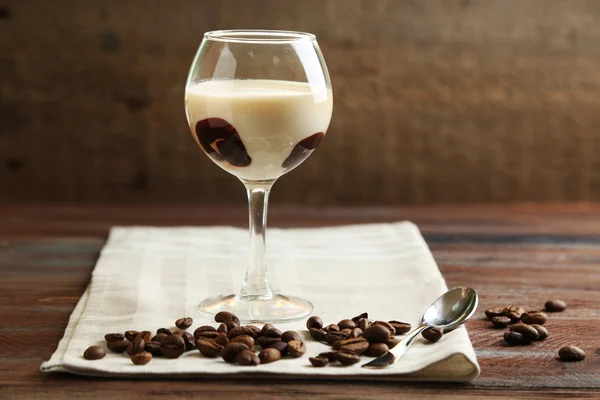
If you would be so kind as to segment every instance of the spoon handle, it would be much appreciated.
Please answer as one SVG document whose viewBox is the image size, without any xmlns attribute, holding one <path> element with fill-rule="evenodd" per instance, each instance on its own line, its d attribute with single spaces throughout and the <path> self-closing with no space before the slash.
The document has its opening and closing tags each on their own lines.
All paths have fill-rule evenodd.
<svg viewBox="0 0 600 400">
<path fill-rule="evenodd" d="M 421 332 L 430 327 L 426 325 L 422 325 L 412 331 L 401 341 L 397 345 L 391 349 L 384 355 L 362 366 L 366 368 L 382 368 L 394 364 L 401 358 L 408 348 L 413 342 Z"/>
</svg>

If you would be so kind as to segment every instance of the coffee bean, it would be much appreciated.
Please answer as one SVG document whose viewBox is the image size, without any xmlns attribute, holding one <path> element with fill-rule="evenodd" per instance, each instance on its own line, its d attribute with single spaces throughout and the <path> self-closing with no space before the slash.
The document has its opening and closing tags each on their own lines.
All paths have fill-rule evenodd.
<svg viewBox="0 0 600 400">
<path fill-rule="evenodd" d="M 261 329 L 253 325 L 247 325 L 246 327 L 250 329 L 253 333 L 251 336 L 256 339 L 261 333 Z"/>
<path fill-rule="evenodd" d="M 204 332 L 216 332 L 217 330 L 212 326 L 205 325 L 205 326 L 198 327 L 194 332 L 194 336 L 197 337 L 199 333 Z"/>
<path fill-rule="evenodd" d="M 183 331 L 181 335 L 184 341 L 185 345 L 187 351 L 190 351 L 196 349 L 194 336 L 190 333 L 185 331 Z"/>
<path fill-rule="evenodd" d="M 363 332 L 365 331 L 372 326 L 372 323 L 366 318 L 362 318 L 358 321 L 357 325 Z"/>
<path fill-rule="evenodd" d="M 297 340 L 301 341 L 303 339 L 302 338 L 296 331 L 292 331 L 291 330 L 284 332 L 281 336 L 282 342 L 288 342 L 291 340 Z"/>
<path fill-rule="evenodd" d="M 485 313 L 488 318 L 491 319 L 495 317 L 504 315 L 504 312 L 506 307 L 497 307 L 493 308 L 485 310 Z"/>
<path fill-rule="evenodd" d="M 389 350 L 388 346 L 384 343 L 373 343 L 369 345 L 367 349 L 363 354 L 369 357 L 378 357 L 383 355 L 387 353 Z"/>
<path fill-rule="evenodd" d="M 150 340 L 153 341 L 162 343 L 163 339 L 169 336 L 171 336 L 163 333 L 158 333 Z"/>
<path fill-rule="evenodd" d="M 231 339 L 237 336 L 244 335 L 252 336 L 254 339 L 257 334 L 257 332 L 253 329 L 246 326 L 239 326 L 233 328 L 228 331 L 228 337 Z M 279 330 L 279 336 L 268 336 L 271 337 L 279 337 L 281 336 L 281 332 Z M 271 332 L 272 335 L 276 334 L 273 332 Z"/>
<path fill-rule="evenodd" d="M 290 355 L 295 358 L 301 357 L 301 356 L 305 354 L 306 350 L 306 346 L 305 345 L 302 341 L 296 340 L 292 340 L 288 342 L 287 343 L 287 350 Z"/>
<path fill-rule="evenodd" d="M 356 354 L 351 353 L 337 352 L 335 355 L 337 361 L 344 365 L 350 365 L 358 363 L 360 360 L 360 356 Z"/>
<path fill-rule="evenodd" d="M 157 330 L 157 334 L 162 334 L 168 336 L 170 336 L 173 332 L 168 328 L 160 328 Z"/>
<path fill-rule="evenodd" d="M 152 354 L 148 352 L 144 351 L 144 352 L 136 354 L 130 357 L 131 360 L 133 364 L 138 365 L 144 365 L 148 364 L 151 360 L 152 358 Z"/>
<path fill-rule="evenodd" d="M 323 367 L 327 365 L 329 361 L 328 358 L 322 357 L 312 357 L 310 358 L 309 359 L 310 363 L 315 367 Z"/>
<path fill-rule="evenodd" d="M 310 331 L 311 328 L 320 329 L 323 327 L 323 322 L 321 318 L 317 316 L 312 316 L 307 320 L 306 325 L 307 329 L 309 329 Z"/>
<path fill-rule="evenodd" d="M 282 332 L 278 329 L 274 327 L 272 328 L 267 330 L 263 332 L 261 332 L 261 336 L 270 337 L 280 337 L 282 336 Z M 246 327 L 241 327 L 244 328 Z"/>
<path fill-rule="evenodd" d="M 261 362 L 260 358 L 254 353 L 250 350 L 244 350 L 237 354 L 235 361 L 241 366 L 256 366 L 260 364 Z"/>
<path fill-rule="evenodd" d="M 228 334 L 228 330 L 227 325 L 223 324 L 220 324 L 216 332 Z"/>
<path fill-rule="evenodd" d="M 136 336 L 136 338 L 132 341 L 134 342 L 129 342 L 127 350 L 127 354 L 130 356 L 143 352 L 145 349 L 145 342 L 140 336 Z"/>
<path fill-rule="evenodd" d="M 200 339 L 196 341 L 196 346 L 202 355 L 208 358 L 215 358 L 219 356 L 222 352 L 225 347 L 221 345 L 204 339 Z"/>
<path fill-rule="evenodd" d="M 353 320 L 349 319 L 344 319 L 340 321 L 337 324 L 340 330 L 347 329 L 353 329 L 356 327 L 356 323 Z"/>
<path fill-rule="evenodd" d="M 361 354 L 366 351 L 369 347 L 369 342 L 365 339 L 361 337 L 357 338 L 353 338 L 339 341 L 335 342 L 333 346 L 334 350 L 338 350 L 344 352 L 357 354 Z"/>
<path fill-rule="evenodd" d="M 319 354 L 318 357 L 323 357 L 327 358 L 329 362 L 333 362 L 337 360 L 336 357 L 337 351 L 330 351 L 328 352 L 324 352 Z"/>
<path fill-rule="evenodd" d="M 159 342 L 154 341 L 150 341 L 145 343 L 145 351 L 150 353 L 154 356 L 160 356 L 162 355 L 161 348 L 161 343 Z"/>
<path fill-rule="evenodd" d="M 213 340 L 220 335 L 217 331 L 203 331 L 194 335 L 194 338 L 197 340 L 201 338 L 207 339 L 209 340 Z"/>
<path fill-rule="evenodd" d="M 426 329 L 421 333 L 423 337 L 427 340 L 431 342 L 436 342 L 440 340 L 444 334 L 443 329 L 430 327 Z"/>
<path fill-rule="evenodd" d="M 561 348 L 558 353 L 560 358 L 565 361 L 580 361 L 585 359 L 586 355 L 584 351 L 578 347 L 572 345 L 568 345 Z"/>
<path fill-rule="evenodd" d="M 269 323 L 266 323 L 261 330 L 259 336 L 265 336 L 264 333 L 269 330 L 274 329 L 276 327 Z"/>
<path fill-rule="evenodd" d="M 152 339 L 152 333 L 149 331 L 141 331 L 143 332 L 139 332 L 136 336 L 136 338 L 140 338 L 145 341 L 151 341 Z"/>
<path fill-rule="evenodd" d="M 346 333 L 337 331 L 330 331 L 325 337 L 325 341 L 330 345 L 332 345 L 335 341 L 347 339 L 348 335 Z"/>
<path fill-rule="evenodd" d="M 384 342 L 389 339 L 391 335 L 389 330 L 385 326 L 381 325 L 374 325 L 364 331 L 363 336 L 365 338 L 372 343 Z"/>
<path fill-rule="evenodd" d="M 548 336 L 548 332 L 546 328 L 541 325 L 537 324 L 531 324 L 530 326 L 537 330 L 539 335 L 539 339 L 537 340 L 543 340 L 547 338 Z"/>
<path fill-rule="evenodd" d="M 508 306 L 503 310 L 503 315 L 509 318 L 514 322 L 519 321 L 524 313 L 525 313 L 525 311 L 522 307 L 514 306 Z"/>
<path fill-rule="evenodd" d="M 505 316 L 496 316 L 491 319 L 492 323 L 495 328 L 504 328 L 511 324 L 512 320 L 509 318 Z"/>
<path fill-rule="evenodd" d="M 90 346 L 85 350 L 84 355 L 83 355 L 86 360 L 96 360 L 104 358 L 106 355 L 106 351 L 103 347 L 99 346 Z"/>
<path fill-rule="evenodd" d="M 122 341 L 125 339 L 125 335 L 120 333 L 109 333 L 111 334 L 106 334 L 104 337 L 107 343 L 108 342 L 113 342 Z"/>
<path fill-rule="evenodd" d="M 279 341 L 280 342 L 275 342 L 270 345 L 269 348 L 273 348 L 278 350 L 281 354 L 282 355 L 284 355 L 288 353 L 287 346 L 287 342 Z"/>
<path fill-rule="evenodd" d="M 225 311 L 221 311 L 216 314 L 214 318 L 216 322 L 223 322 L 230 317 L 234 315 L 230 312 Z"/>
<path fill-rule="evenodd" d="M 271 346 L 273 343 L 280 342 L 282 338 L 276 338 L 278 337 L 273 338 L 271 337 L 259 336 L 256 340 L 256 342 L 259 346 L 263 348 L 267 348 Z"/>
<path fill-rule="evenodd" d="M 131 341 L 129 342 L 133 341 L 139 332 L 135 330 L 129 330 L 125 332 L 125 336 L 126 340 Z"/>
<path fill-rule="evenodd" d="M 177 358 L 183 354 L 186 348 L 185 341 L 181 336 L 177 335 L 171 335 L 164 339 L 161 344 L 161 351 L 164 356 L 168 358 Z"/>
<path fill-rule="evenodd" d="M 342 329 L 338 332 L 340 332 L 347 335 L 348 337 L 352 331 L 351 329 L 347 328 L 343 329 Z"/>
<path fill-rule="evenodd" d="M 258 356 L 262 364 L 265 364 L 277 361 L 281 358 L 281 354 L 277 349 L 273 348 L 266 348 L 259 353 Z"/>
<path fill-rule="evenodd" d="M 524 344 L 525 340 L 522 334 L 512 331 L 508 331 L 510 332 L 505 332 L 503 336 L 505 342 L 510 345 L 519 345 Z"/>
<path fill-rule="evenodd" d="M 539 339 L 539 334 L 537 330 L 533 327 L 526 324 L 520 323 L 511 326 L 509 331 L 517 332 L 523 335 L 524 340 L 525 344 Z"/>
<path fill-rule="evenodd" d="M 223 360 L 229 363 L 234 363 L 235 359 L 240 352 L 244 350 L 249 350 L 245 343 L 237 342 L 235 343 L 231 343 L 225 346 L 221 354 Z"/>
<path fill-rule="evenodd" d="M 390 349 L 394 348 L 394 347 L 400 343 L 400 340 L 398 340 L 394 338 L 391 338 L 384 342 L 388 347 Z"/>
<path fill-rule="evenodd" d="M 395 330 L 395 335 L 401 335 L 406 333 L 410 331 L 412 327 L 410 323 L 409 323 L 398 321 L 392 320 L 394 321 L 388 321 L 388 322 Z"/>
<path fill-rule="evenodd" d="M 181 318 L 177 320 L 176 320 L 175 324 L 177 328 L 182 329 L 187 329 L 192 326 L 193 322 L 193 319 L 190 317 L 184 317 L 186 318 Z"/>
<path fill-rule="evenodd" d="M 357 338 L 362 336 L 363 332 L 360 328 L 355 328 L 351 330 L 348 336 L 348 338 Z"/>
<path fill-rule="evenodd" d="M 567 306 L 567 304 L 563 301 L 559 299 L 552 299 L 554 300 L 549 300 L 545 303 L 545 307 L 546 311 L 551 312 L 561 312 L 565 310 Z"/>
<path fill-rule="evenodd" d="M 107 342 L 107 348 L 111 351 L 117 353 L 121 353 L 128 349 L 129 342 L 125 340 L 120 340 L 122 341 L 117 341 Z"/>
<path fill-rule="evenodd" d="M 373 325 L 380 325 L 386 327 L 390 332 L 390 336 L 394 336 L 395 334 L 395 328 L 389 323 L 385 321 L 378 321 L 380 320 L 373 322 Z"/>
<path fill-rule="evenodd" d="M 338 325 L 336 324 L 331 324 L 322 329 L 325 330 L 327 332 L 336 331 L 340 331 L 340 329 Z"/>
<path fill-rule="evenodd" d="M 362 319 L 367 319 L 368 321 L 368 313 L 366 312 L 364 312 L 352 318 L 352 322 L 353 320 L 357 326 L 358 324 L 358 322 Z"/>
<path fill-rule="evenodd" d="M 248 335 L 240 335 L 231 339 L 230 343 L 241 343 L 245 344 L 248 348 L 249 349 L 253 349 L 255 342 L 255 341 L 253 337 Z"/>
<path fill-rule="evenodd" d="M 220 333 L 214 340 L 214 342 L 222 346 L 225 346 L 231 342 L 229 340 L 226 333 Z"/>
<path fill-rule="evenodd" d="M 312 338 L 317 341 L 325 341 L 326 335 L 328 334 L 324 330 L 315 328 L 309 328 L 309 332 Z"/>
<path fill-rule="evenodd" d="M 523 323 L 528 324 L 534 324 L 543 325 L 547 320 L 548 319 L 546 314 L 542 312 L 527 312 L 522 315 L 521 320 Z"/>
<path fill-rule="evenodd" d="M 241 323 L 238 317 L 234 315 L 232 315 L 226 319 L 223 323 L 227 326 L 229 330 L 236 328 L 234 327 L 238 327 L 242 324 Z"/>
</svg>

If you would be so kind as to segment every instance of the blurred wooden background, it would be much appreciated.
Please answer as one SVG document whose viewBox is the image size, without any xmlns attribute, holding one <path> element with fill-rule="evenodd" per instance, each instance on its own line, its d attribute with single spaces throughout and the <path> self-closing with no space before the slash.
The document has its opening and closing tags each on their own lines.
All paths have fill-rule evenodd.
<svg viewBox="0 0 600 400">
<path fill-rule="evenodd" d="M 371 204 L 543 200 L 600 200 L 600 1 L 532 0 L 458 0 L 454 1 L 354 0 L 3 0 L 0 4 L 0 201 L 113 201 L 223 203 L 244 203 L 242 184 L 216 166 L 196 147 L 184 119 L 183 88 L 190 63 L 205 30 L 233 28 L 274 28 L 308 31 L 316 33 L 332 75 L 335 101 L 333 121 L 325 141 L 307 162 L 280 180 L 273 191 L 273 201 L 318 204 L 367 203 Z"/>
</svg>

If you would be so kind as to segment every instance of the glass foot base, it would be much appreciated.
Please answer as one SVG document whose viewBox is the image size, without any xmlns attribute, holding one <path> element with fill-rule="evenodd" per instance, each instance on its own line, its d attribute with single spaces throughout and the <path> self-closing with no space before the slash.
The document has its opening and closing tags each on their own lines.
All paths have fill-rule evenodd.
<svg viewBox="0 0 600 400">
<path fill-rule="evenodd" d="M 224 295 L 220 296 L 213 296 L 202 301 L 199 306 L 201 313 L 206 316 L 212 317 L 221 311 L 227 311 L 235 314 L 242 322 L 261 323 L 278 323 L 287 322 L 300 319 L 309 316 L 313 309 L 313 305 L 309 302 L 300 298 L 290 296 L 276 295 L 272 300 L 249 300 L 241 298 L 235 295 Z"/>
</svg>

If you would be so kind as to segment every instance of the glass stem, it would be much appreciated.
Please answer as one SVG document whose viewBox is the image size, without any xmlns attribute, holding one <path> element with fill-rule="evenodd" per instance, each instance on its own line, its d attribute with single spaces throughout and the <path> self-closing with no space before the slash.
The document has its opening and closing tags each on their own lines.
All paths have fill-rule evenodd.
<svg viewBox="0 0 600 400">
<path fill-rule="evenodd" d="M 238 295 L 238 299 L 246 301 L 261 301 L 274 299 L 275 295 L 272 290 L 266 276 L 267 272 L 266 255 L 266 230 L 268 199 L 269 193 L 274 181 L 254 183 L 244 182 L 247 192 L 249 207 L 249 232 L 250 236 L 249 247 L 249 255 L 247 271 L 242 287 Z"/>
</svg>

